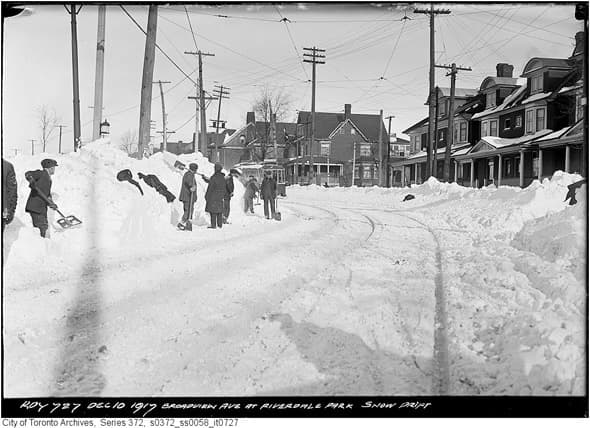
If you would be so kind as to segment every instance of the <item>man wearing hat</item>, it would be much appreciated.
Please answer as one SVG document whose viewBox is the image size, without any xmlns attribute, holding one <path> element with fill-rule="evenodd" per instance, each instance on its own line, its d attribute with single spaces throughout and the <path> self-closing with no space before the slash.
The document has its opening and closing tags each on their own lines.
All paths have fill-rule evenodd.
<svg viewBox="0 0 590 428">
<path fill-rule="evenodd" d="M 42 170 L 29 171 L 24 174 L 30 185 L 31 191 L 24 210 L 31 215 L 33 226 L 39 229 L 41 237 L 46 237 L 46 233 L 48 228 L 47 209 L 48 206 L 53 209 L 58 209 L 57 205 L 51 200 L 51 186 L 52 182 L 51 177 L 55 172 L 55 167 L 59 165 L 52 159 L 45 159 L 41 161 Z"/>
<path fill-rule="evenodd" d="M 190 162 L 188 170 L 183 176 L 179 198 L 183 205 L 184 212 L 181 221 L 178 225 L 178 229 L 192 231 L 192 225 L 191 221 L 193 216 L 194 206 L 197 199 L 197 187 L 195 177 L 198 167 L 198 165 Z"/>
<path fill-rule="evenodd" d="M 273 219 L 275 216 L 275 200 L 277 195 L 277 191 L 276 182 L 272 175 L 270 170 L 265 171 L 265 175 L 260 187 L 260 194 L 264 201 L 264 213 L 266 219 Z M 270 207 L 270 213 L 268 212 Z"/>
<path fill-rule="evenodd" d="M 223 209 L 224 207 L 223 216 L 223 223 L 228 223 L 228 219 L 230 214 L 230 204 L 234 191 L 234 187 L 235 189 L 233 178 L 239 176 L 239 172 L 236 168 L 232 168 L 226 178 L 226 188 L 227 192 L 223 200 Z"/>
<path fill-rule="evenodd" d="M 14 168 L 11 163 L 2 158 L 2 233 L 4 230 L 5 226 L 12 222 L 14 217 L 18 198 L 17 185 Z"/>
<path fill-rule="evenodd" d="M 208 187 L 205 195 L 206 203 L 205 211 L 210 213 L 211 221 L 210 229 L 222 228 L 223 220 L 223 200 L 225 197 L 227 191 L 225 177 L 222 171 L 222 165 L 217 162 L 214 166 L 215 173 L 208 179 Z"/>
</svg>

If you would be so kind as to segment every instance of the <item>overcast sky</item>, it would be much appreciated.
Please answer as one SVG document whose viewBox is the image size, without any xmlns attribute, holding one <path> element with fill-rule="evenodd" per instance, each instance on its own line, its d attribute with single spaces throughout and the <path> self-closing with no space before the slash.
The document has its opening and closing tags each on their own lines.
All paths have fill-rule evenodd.
<svg viewBox="0 0 590 428">
<path fill-rule="evenodd" d="M 393 115 L 392 132 L 400 132 L 429 114 L 425 103 L 428 92 L 429 31 L 427 15 L 413 13 L 415 7 L 430 7 L 418 4 L 319 4 L 285 3 L 281 5 L 187 5 L 188 15 L 183 5 L 159 5 L 157 43 L 178 66 L 173 65 L 161 52 L 156 52 L 154 78 L 173 82 L 164 86 L 169 130 L 176 130 L 169 140 L 190 141 L 194 128 L 195 101 L 186 98 L 195 94 L 194 85 L 177 67 L 197 81 L 197 58 L 183 53 L 199 49 L 216 55 L 204 58 L 204 88 L 211 93 L 216 82 L 230 88 L 230 99 L 222 102 L 221 117 L 228 121 L 228 127 L 236 129 L 244 125 L 246 114 L 263 85 L 281 89 L 293 99 L 293 121 L 297 109 L 311 110 L 311 64 L 302 62 L 303 48 L 315 46 L 326 50 L 326 65 L 317 65 L 316 111 L 343 112 L 345 102 L 352 104 L 352 112 Z M 458 63 L 474 70 L 458 73 L 457 88 L 477 88 L 486 76 L 495 75 L 497 62 L 513 64 L 516 78 L 531 57 L 567 58 L 573 50 L 575 33 L 583 29 L 581 22 L 574 19 L 574 4 L 527 3 L 471 4 L 441 4 L 435 7 L 450 9 L 453 13 L 436 17 L 436 58 L 438 64 Z M 62 142 L 64 151 L 72 151 L 73 107 L 70 17 L 62 5 L 34 5 L 32 15 L 4 19 L 2 116 L 3 122 L 3 154 L 14 155 L 14 148 L 30 154 L 32 139 L 40 140 L 37 107 L 44 105 L 55 110 L 65 127 Z M 140 96 L 145 36 L 117 4 L 111 2 L 107 8 L 104 89 L 104 116 L 111 123 L 111 136 L 115 142 L 128 130 L 138 129 Z M 97 33 L 97 5 L 84 5 L 78 17 L 78 37 L 82 141 L 91 140 Z M 124 7 L 142 27 L 146 27 L 148 6 L 131 4 Z M 163 127 L 159 89 L 154 85 L 152 115 L 159 131 Z M 451 85 L 443 69 L 438 69 L 435 83 L 443 88 Z M 207 121 L 217 116 L 217 102 L 212 102 L 207 110 Z M 56 130 L 47 151 L 57 153 L 58 134 Z M 195 37 L 190 33 L 189 18 Z"/>
</svg>

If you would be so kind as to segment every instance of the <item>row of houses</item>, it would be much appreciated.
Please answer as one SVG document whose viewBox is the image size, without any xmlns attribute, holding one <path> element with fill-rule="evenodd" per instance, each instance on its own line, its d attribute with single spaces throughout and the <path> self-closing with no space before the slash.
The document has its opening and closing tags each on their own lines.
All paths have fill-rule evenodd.
<svg viewBox="0 0 590 428">
<path fill-rule="evenodd" d="M 226 138 L 219 148 L 219 161 L 227 168 L 237 166 L 246 168 L 250 165 L 271 164 L 280 166 L 284 171 L 285 181 L 289 184 L 306 184 L 311 183 L 346 186 L 352 185 L 354 169 L 354 184 L 360 186 L 371 186 L 386 183 L 386 162 L 402 159 L 409 155 L 410 141 L 389 135 L 379 114 L 353 114 L 351 104 L 345 104 L 342 112 L 315 112 L 315 128 L 313 145 L 311 139 L 311 111 L 299 111 L 296 122 L 277 122 L 275 117 L 271 116 L 271 122 L 257 121 L 254 112 L 248 112 L 245 125 Z M 383 163 L 380 177 L 380 159 Z"/>
<path fill-rule="evenodd" d="M 451 179 L 462 185 L 480 187 L 492 184 L 526 187 L 534 180 L 549 177 L 557 170 L 581 173 L 583 168 L 584 120 L 584 95 L 583 80 L 584 32 L 576 34 L 576 45 L 571 56 L 567 58 L 530 58 L 520 76 L 527 81 L 519 85 L 513 75 L 513 66 L 505 63 L 497 64 L 496 75 L 486 77 L 478 89 L 456 89 L 455 112 L 448 112 L 450 96 L 449 89 L 437 88 L 438 109 L 433 166 L 433 176 L 443 177 L 444 153 L 449 139 L 448 116 L 453 113 L 453 135 L 451 147 Z M 403 131 L 410 139 L 410 155 L 405 159 L 392 163 L 394 174 L 394 185 L 418 184 L 426 180 L 427 144 L 429 132 L 427 117 Z"/>
</svg>

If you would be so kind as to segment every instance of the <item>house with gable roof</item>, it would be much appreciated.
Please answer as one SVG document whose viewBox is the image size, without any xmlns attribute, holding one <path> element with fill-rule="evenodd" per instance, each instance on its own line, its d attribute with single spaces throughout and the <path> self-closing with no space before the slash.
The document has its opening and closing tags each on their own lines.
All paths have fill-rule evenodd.
<svg viewBox="0 0 590 428">
<path fill-rule="evenodd" d="M 379 174 L 380 154 L 383 161 L 382 183 L 385 184 L 385 166 L 387 155 L 389 136 L 379 114 L 352 114 L 351 104 L 345 104 L 343 113 L 315 112 L 314 144 L 311 148 L 311 111 L 300 111 L 298 115 L 296 136 L 289 148 L 289 159 L 285 164 L 288 183 L 310 183 L 336 185 L 349 186 L 353 184 L 353 169 L 354 171 L 354 184 L 358 186 L 371 186 L 379 184 Z M 313 171 L 310 170 L 313 162 Z M 378 145 L 381 144 L 381 152 Z"/>
<path fill-rule="evenodd" d="M 281 166 L 286 160 L 285 151 L 289 139 L 296 134 L 296 124 L 288 122 L 279 122 L 273 117 L 270 122 L 264 121 L 257 121 L 254 112 L 247 112 L 246 119 L 246 124 L 231 134 L 226 136 L 223 142 L 219 147 L 220 157 L 219 162 L 227 169 L 244 164 L 252 164 L 273 163 Z M 275 153 L 274 137 L 276 139 L 277 153 Z"/>
<path fill-rule="evenodd" d="M 496 105 L 486 103 L 486 110 L 471 117 L 480 125 L 482 137 L 473 147 L 464 153 L 459 153 L 455 157 L 465 173 L 456 179 L 459 183 L 479 187 L 493 184 L 525 187 L 533 181 L 549 177 L 557 170 L 568 172 L 581 172 L 582 165 L 583 123 L 583 108 L 581 108 L 583 68 L 579 60 L 583 45 L 583 33 L 578 33 L 576 47 L 571 57 L 566 59 L 536 57 L 528 60 L 520 77 L 527 79 L 526 83 L 513 89 L 512 93 Z M 479 91 L 486 92 L 489 87 L 486 77 Z"/>
</svg>

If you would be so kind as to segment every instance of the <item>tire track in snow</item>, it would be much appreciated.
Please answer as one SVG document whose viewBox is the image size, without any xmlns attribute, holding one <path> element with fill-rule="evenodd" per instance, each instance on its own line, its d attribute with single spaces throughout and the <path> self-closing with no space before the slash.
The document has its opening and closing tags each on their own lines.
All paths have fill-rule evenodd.
<svg viewBox="0 0 590 428">
<path fill-rule="evenodd" d="M 435 261 L 436 273 L 434 278 L 435 286 L 435 310 L 434 343 L 433 356 L 435 369 L 433 379 L 433 393 L 439 395 L 448 395 L 449 391 L 449 382 L 448 343 L 446 303 L 444 292 L 443 272 L 442 263 L 442 253 L 439 238 L 430 226 L 404 213 L 400 210 L 388 210 L 370 209 L 370 211 L 380 211 L 389 213 L 400 216 L 417 223 L 432 236 L 436 246 L 435 251 Z M 366 210 L 362 208 L 359 210 Z"/>
</svg>

